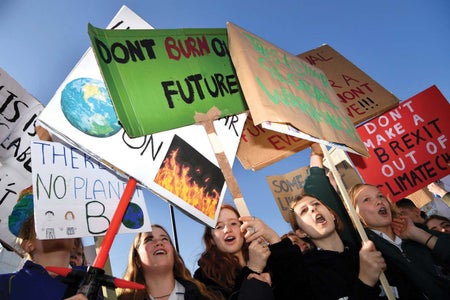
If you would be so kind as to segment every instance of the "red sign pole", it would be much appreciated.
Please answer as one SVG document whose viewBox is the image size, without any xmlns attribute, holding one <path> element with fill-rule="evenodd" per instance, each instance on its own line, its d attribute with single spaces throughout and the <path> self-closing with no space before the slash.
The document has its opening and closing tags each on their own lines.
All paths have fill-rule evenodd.
<svg viewBox="0 0 450 300">
<path fill-rule="evenodd" d="M 135 179 L 130 177 L 112 219 L 101 246 L 99 252 L 94 261 L 92 266 L 89 266 L 87 272 L 85 271 L 67 268 L 62 268 L 49 266 L 45 269 L 60 275 L 73 278 L 80 283 L 78 292 L 86 295 L 89 300 L 97 299 L 100 287 L 105 286 L 109 288 L 114 288 L 118 287 L 125 288 L 144 289 L 145 285 L 113 277 L 105 274 L 103 269 L 113 242 L 118 231 L 124 215 L 134 192 L 137 183 Z"/>
<path fill-rule="evenodd" d="M 94 267 L 103 269 L 104 266 L 108 257 L 109 252 L 115 237 L 118 231 L 123 218 L 131 198 L 135 190 L 136 184 L 136 179 L 130 177 L 120 200 L 117 208 L 114 214 L 99 251 L 94 261 L 92 266 Z"/>
</svg>

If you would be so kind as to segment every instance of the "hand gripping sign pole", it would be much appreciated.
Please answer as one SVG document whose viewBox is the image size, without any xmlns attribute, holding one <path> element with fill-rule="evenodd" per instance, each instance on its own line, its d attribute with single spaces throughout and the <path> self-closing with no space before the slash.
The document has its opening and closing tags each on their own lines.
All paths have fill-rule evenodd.
<svg viewBox="0 0 450 300">
<path fill-rule="evenodd" d="M 233 198 L 235 204 L 240 216 L 250 216 L 250 214 L 236 180 L 232 172 L 231 166 L 224 152 L 221 142 L 218 137 L 214 127 L 213 121 L 219 118 L 221 111 L 216 107 L 212 107 L 206 114 L 200 113 L 195 113 L 194 120 L 195 118 L 196 123 L 203 125 L 206 131 L 217 160 L 221 169 L 228 187 Z"/>
<path fill-rule="evenodd" d="M 98 292 L 102 285 L 111 288 L 121 287 L 119 288 L 145 289 L 144 285 L 117 278 L 104 274 L 104 268 L 111 246 L 118 231 L 124 215 L 135 189 L 137 183 L 135 179 L 130 177 L 114 214 L 99 251 L 92 265 L 88 267 L 87 271 L 67 268 L 55 267 L 50 266 L 45 268 L 49 271 L 66 277 L 70 280 L 80 283 L 78 292 L 84 294 L 89 300 L 93 300 L 97 299 Z"/>
<path fill-rule="evenodd" d="M 338 187 L 341 192 L 343 199 L 344 204 L 360 236 L 362 241 L 365 242 L 369 241 L 368 237 L 360 220 L 349 198 L 347 191 L 331 157 L 325 145 L 320 144 L 321 149 L 324 154 L 325 158 L 329 163 L 330 170 L 333 174 Z M 396 299 L 383 271 L 379 277 L 381 283 L 386 295 L 389 300 L 394 300 Z"/>
</svg>

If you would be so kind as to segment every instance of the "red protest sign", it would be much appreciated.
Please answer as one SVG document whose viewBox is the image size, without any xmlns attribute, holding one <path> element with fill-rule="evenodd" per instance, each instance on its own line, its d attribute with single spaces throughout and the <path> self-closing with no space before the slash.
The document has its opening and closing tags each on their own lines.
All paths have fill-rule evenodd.
<svg viewBox="0 0 450 300">
<path fill-rule="evenodd" d="M 387 112 L 358 127 L 357 130 L 369 151 L 371 157 L 367 158 L 349 154 L 352 160 L 365 182 L 379 186 L 385 195 L 389 195 L 394 202 L 424 187 L 428 184 L 449 174 L 450 170 L 449 140 L 450 134 L 450 125 L 448 118 L 450 105 L 435 85 L 406 100 L 401 102 L 398 107 Z"/>
</svg>

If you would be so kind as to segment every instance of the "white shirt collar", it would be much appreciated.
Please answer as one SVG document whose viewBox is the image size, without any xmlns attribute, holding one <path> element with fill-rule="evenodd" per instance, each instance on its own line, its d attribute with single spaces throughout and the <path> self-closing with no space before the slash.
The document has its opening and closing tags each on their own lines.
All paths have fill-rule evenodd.
<svg viewBox="0 0 450 300">
<path fill-rule="evenodd" d="M 374 229 L 369 229 L 371 230 L 375 233 L 389 242 L 395 246 L 401 250 L 399 251 L 403 251 L 401 246 L 402 244 L 402 239 L 396 235 L 395 236 L 394 240 L 392 240 L 389 236 L 382 232 Z"/>
<path fill-rule="evenodd" d="M 175 286 L 170 295 L 168 299 L 169 300 L 184 300 L 185 288 L 183 285 L 176 280 L 175 281 Z M 156 300 L 150 294 L 149 296 L 151 300 Z"/>
</svg>

